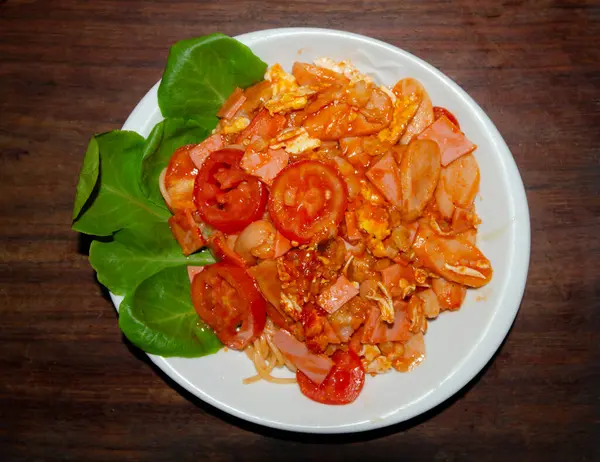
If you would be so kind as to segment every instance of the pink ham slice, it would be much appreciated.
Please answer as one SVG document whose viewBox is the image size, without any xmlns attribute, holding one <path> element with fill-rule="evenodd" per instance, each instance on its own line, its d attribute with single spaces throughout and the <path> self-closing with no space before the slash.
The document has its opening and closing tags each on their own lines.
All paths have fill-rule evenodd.
<svg viewBox="0 0 600 462">
<path fill-rule="evenodd" d="M 373 184 L 386 198 L 389 202 L 396 206 L 401 206 L 402 200 L 402 193 L 400 175 L 400 170 L 392 155 L 388 153 L 381 158 L 378 162 L 367 171 L 366 175 Z"/>
<path fill-rule="evenodd" d="M 259 178 L 264 182 L 271 185 L 275 177 L 287 166 L 289 159 L 288 153 L 282 149 L 273 150 L 269 149 L 265 152 L 255 152 L 249 149 L 247 149 L 239 164 L 244 171 Z"/>
<path fill-rule="evenodd" d="M 273 335 L 273 341 L 285 357 L 299 370 L 309 377 L 311 381 L 320 385 L 328 375 L 334 363 L 330 358 L 310 352 L 305 344 L 299 341 L 292 335 L 288 332 L 284 330 L 280 330 Z"/>
<path fill-rule="evenodd" d="M 329 287 L 322 292 L 317 299 L 317 304 L 330 314 L 338 310 L 342 306 L 359 293 L 359 289 L 343 275 L 341 275 L 334 284 Z"/>
<path fill-rule="evenodd" d="M 365 323 L 361 342 L 372 344 L 394 341 L 404 342 L 410 339 L 412 335 L 410 331 L 410 322 L 406 314 L 407 303 L 400 301 L 394 301 L 395 315 L 395 319 L 392 324 L 388 324 L 380 319 L 381 312 L 378 307 L 373 306 Z"/>
<path fill-rule="evenodd" d="M 200 170 L 205 161 L 212 152 L 222 149 L 225 146 L 225 142 L 223 136 L 219 134 L 213 134 L 196 146 L 190 151 L 190 157 L 195 166 Z"/>
<path fill-rule="evenodd" d="M 446 116 L 442 116 L 418 135 L 417 139 L 424 140 L 430 140 L 436 142 L 440 148 L 441 160 L 442 166 L 446 166 L 456 159 L 475 150 L 476 146 L 461 132 L 459 128 L 450 121 Z"/>
<path fill-rule="evenodd" d="M 414 272 L 411 266 L 405 266 L 397 264 L 394 264 L 382 270 L 381 269 L 382 281 L 383 285 L 390 291 L 399 284 L 400 280 L 403 279 L 410 283 L 414 283 L 415 281 Z"/>
<path fill-rule="evenodd" d="M 281 283 L 278 276 L 277 264 L 275 260 L 265 260 L 258 264 L 248 269 L 248 273 L 256 280 L 260 291 L 266 300 L 271 303 L 274 307 L 278 309 L 280 308 L 281 289 Z"/>
<path fill-rule="evenodd" d="M 187 269 L 190 282 L 192 282 L 195 276 L 204 270 L 205 266 L 188 266 Z"/>
</svg>

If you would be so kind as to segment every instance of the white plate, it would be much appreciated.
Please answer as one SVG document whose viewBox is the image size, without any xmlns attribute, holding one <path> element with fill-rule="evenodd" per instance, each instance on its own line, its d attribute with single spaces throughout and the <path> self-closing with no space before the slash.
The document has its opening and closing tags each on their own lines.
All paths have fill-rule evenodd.
<svg viewBox="0 0 600 462">
<path fill-rule="evenodd" d="M 481 187 L 476 206 L 483 223 L 480 228 L 479 246 L 492 262 L 495 273 L 490 284 L 478 291 L 469 291 L 461 311 L 441 314 L 437 320 L 431 322 L 426 336 L 427 356 L 425 361 L 411 373 L 392 372 L 376 377 L 368 377 L 361 395 L 354 403 L 344 406 L 329 406 L 316 403 L 303 396 L 296 385 L 276 385 L 265 382 L 243 386 L 242 379 L 253 374 L 253 365 L 242 353 L 230 351 L 198 359 L 165 358 L 149 355 L 153 362 L 175 381 L 197 397 L 230 414 L 262 425 L 299 432 L 326 433 L 358 432 L 383 427 L 409 419 L 434 407 L 461 389 L 485 366 L 506 336 L 517 313 L 525 286 L 530 252 L 530 223 L 524 187 L 511 153 L 496 128 L 480 107 L 455 83 L 436 69 L 418 58 L 393 46 L 364 36 L 332 30 L 294 28 L 260 31 L 236 37 L 268 64 L 281 63 L 288 71 L 295 60 L 309 61 L 322 56 L 350 60 L 362 71 L 367 71 L 377 82 L 389 85 L 404 77 L 414 77 L 423 83 L 435 105 L 445 107 L 457 116 L 465 133 L 478 147 L 475 154 L 481 170 Z M 122 127 L 147 136 L 154 125 L 162 119 L 157 103 L 157 83 L 143 98 Z M 113 296 L 117 307 L 121 298 Z"/>
</svg>

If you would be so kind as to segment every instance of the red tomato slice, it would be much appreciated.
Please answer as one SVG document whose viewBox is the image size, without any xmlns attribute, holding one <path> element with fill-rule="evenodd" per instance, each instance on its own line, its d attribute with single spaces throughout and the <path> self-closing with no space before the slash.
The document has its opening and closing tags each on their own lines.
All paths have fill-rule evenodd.
<svg viewBox="0 0 600 462">
<path fill-rule="evenodd" d="M 460 125 L 457 119 L 451 112 L 446 109 L 442 107 L 433 107 L 434 117 L 435 121 L 436 120 L 443 116 L 446 116 L 456 127 L 460 129 Z"/>
<path fill-rule="evenodd" d="M 335 364 L 320 386 L 311 381 L 304 373 L 297 371 L 297 380 L 302 393 L 310 399 L 324 404 L 337 405 L 348 404 L 354 401 L 360 393 L 364 384 L 365 376 L 365 372 L 361 362 L 359 356 L 351 350 L 347 351 L 337 350 L 332 357 Z"/>
<path fill-rule="evenodd" d="M 243 171 L 239 165 L 244 152 L 236 149 L 223 149 L 211 153 L 204 163 L 196 178 L 194 189 L 194 202 L 203 221 L 221 231 L 227 233 L 235 233 L 241 231 L 250 223 L 262 217 L 266 207 L 268 193 L 265 185 L 256 178 Z"/>
<path fill-rule="evenodd" d="M 283 236 L 298 243 L 319 242 L 334 236 L 338 226 L 344 217 L 347 205 L 347 191 L 345 183 L 335 168 L 319 161 L 305 160 L 287 166 L 275 179 L 272 186 L 269 204 L 269 211 L 272 221 Z"/>
<path fill-rule="evenodd" d="M 209 266 L 195 276 L 192 282 L 192 300 L 197 313 L 213 330 L 222 343 L 231 348 L 239 350 L 244 348 L 263 332 L 266 320 L 266 308 L 264 299 L 256 288 L 252 279 L 244 269 L 227 262 L 220 262 Z"/>
</svg>

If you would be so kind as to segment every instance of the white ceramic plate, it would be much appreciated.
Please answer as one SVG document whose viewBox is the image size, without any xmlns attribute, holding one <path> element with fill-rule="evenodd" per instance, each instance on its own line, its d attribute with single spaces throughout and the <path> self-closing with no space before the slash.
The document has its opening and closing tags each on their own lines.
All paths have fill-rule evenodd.
<svg viewBox="0 0 600 462">
<path fill-rule="evenodd" d="M 527 276 L 530 248 L 530 223 L 524 187 L 511 153 L 496 128 L 480 107 L 455 83 L 436 69 L 418 58 L 393 46 L 364 36 L 333 30 L 295 28 L 260 31 L 236 37 L 268 64 L 281 63 L 288 71 L 295 60 L 310 61 L 324 55 L 338 60 L 350 59 L 360 70 L 369 74 L 379 83 L 391 85 L 403 77 L 414 77 L 423 83 L 435 105 L 446 107 L 458 118 L 465 133 L 478 147 L 475 154 L 481 170 L 481 186 L 476 205 L 483 222 L 480 228 L 478 245 L 492 262 L 495 273 L 490 284 L 478 291 L 469 291 L 461 311 L 441 314 L 437 320 L 431 322 L 426 336 L 427 356 L 425 361 L 411 373 L 392 372 L 376 377 L 368 377 L 361 395 L 354 403 L 344 406 L 329 406 L 316 403 L 303 396 L 296 385 L 276 385 L 265 382 L 243 386 L 242 379 L 253 374 L 253 365 L 242 353 L 230 351 L 198 359 L 164 358 L 150 355 L 152 361 L 174 380 L 197 397 L 230 414 L 262 425 L 293 431 L 319 433 L 357 432 L 383 427 L 412 418 L 436 406 L 466 385 L 488 362 L 508 332 L 519 308 Z M 157 83 L 137 105 L 123 127 L 147 136 L 154 125 L 162 119 L 157 105 Z M 113 296 L 117 307 L 121 298 Z"/>
</svg>

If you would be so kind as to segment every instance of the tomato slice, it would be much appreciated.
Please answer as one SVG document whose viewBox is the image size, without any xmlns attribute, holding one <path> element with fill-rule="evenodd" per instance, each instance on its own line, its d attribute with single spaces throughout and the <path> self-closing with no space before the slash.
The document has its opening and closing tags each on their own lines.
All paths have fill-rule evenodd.
<svg viewBox="0 0 600 462">
<path fill-rule="evenodd" d="M 233 233 L 241 231 L 250 223 L 262 217 L 266 207 L 268 193 L 265 185 L 256 178 L 243 171 L 240 166 L 240 161 L 244 153 L 240 150 L 234 149 L 224 149 L 211 153 L 204 163 L 196 178 L 194 189 L 194 202 L 203 221 L 221 231 L 227 233 Z"/>
<path fill-rule="evenodd" d="M 460 129 L 460 125 L 456 117 L 448 110 L 442 107 L 436 107 L 433 107 L 434 119 L 436 120 L 442 117 L 442 116 L 446 116 L 456 127 Z"/>
<path fill-rule="evenodd" d="M 333 354 L 332 358 L 335 364 L 323 382 L 319 385 L 315 384 L 302 371 L 297 371 L 297 379 L 302 393 L 312 400 L 323 404 L 338 405 L 348 404 L 354 401 L 358 396 L 363 388 L 365 377 L 365 372 L 361 362 L 359 356 L 351 350 L 347 351 L 338 350 Z"/>
<path fill-rule="evenodd" d="M 319 161 L 305 160 L 287 166 L 275 179 L 272 186 L 269 204 L 269 212 L 273 222 L 282 235 L 291 240 L 301 244 L 310 242 L 315 243 L 325 240 L 334 236 L 338 226 L 344 217 L 347 204 L 347 186 L 335 168 Z"/>
<path fill-rule="evenodd" d="M 195 276 L 192 282 L 192 300 L 197 313 L 213 330 L 222 343 L 231 348 L 239 350 L 244 348 L 263 332 L 266 320 L 266 304 L 251 278 L 244 269 L 228 262 L 220 262 L 209 266 Z"/>
</svg>

